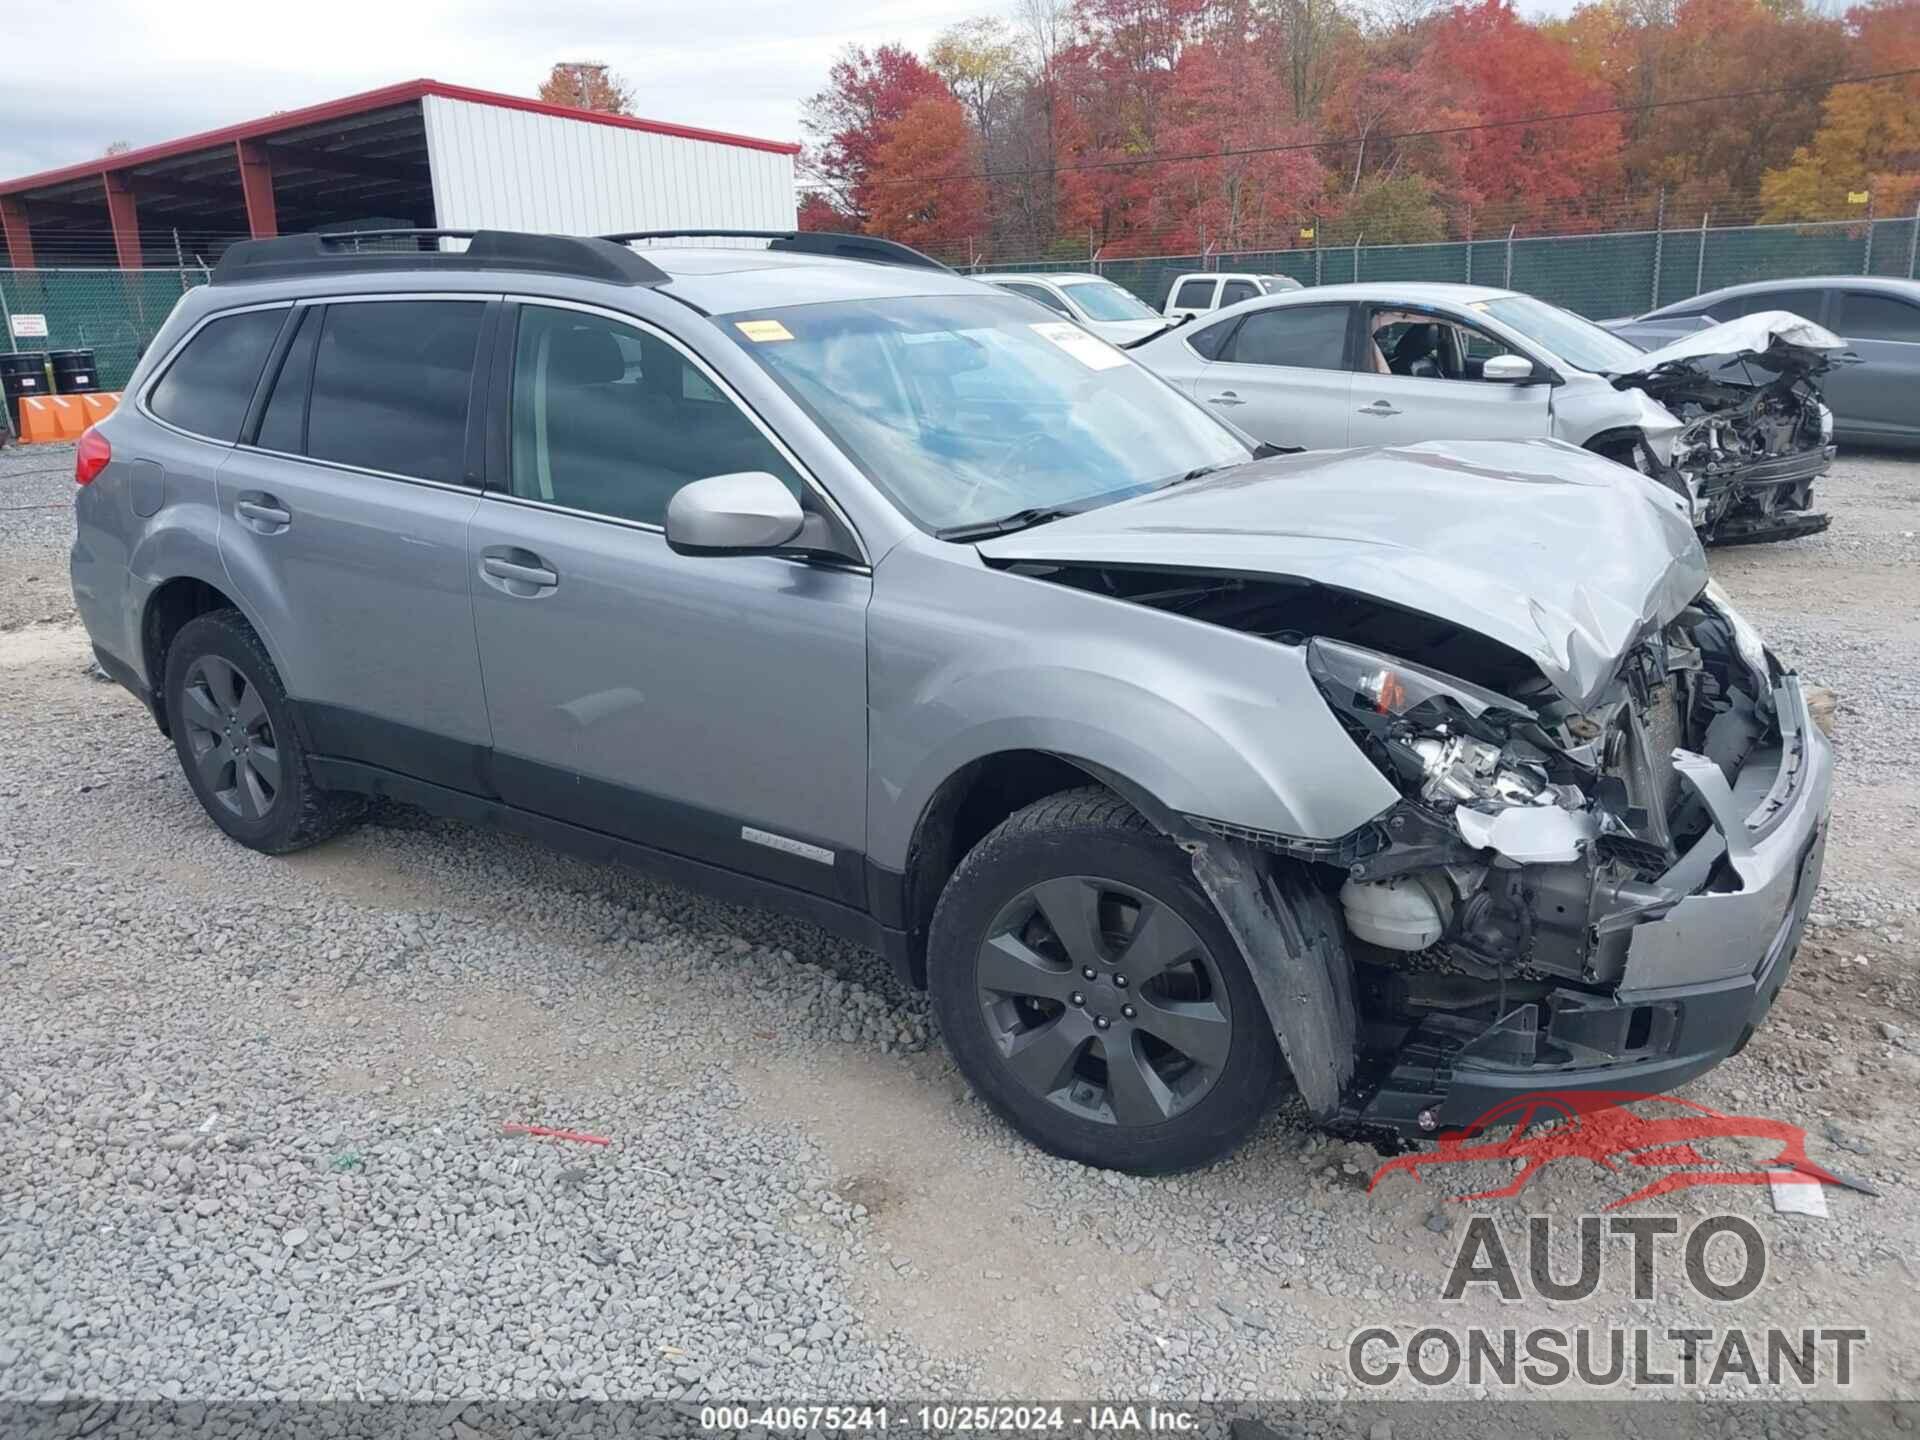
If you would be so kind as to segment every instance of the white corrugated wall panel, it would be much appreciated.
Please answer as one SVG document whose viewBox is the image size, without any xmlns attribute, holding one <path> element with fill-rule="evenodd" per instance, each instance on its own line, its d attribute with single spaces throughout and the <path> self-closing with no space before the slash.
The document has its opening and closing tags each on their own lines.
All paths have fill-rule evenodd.
<svg viewBox="0 0 1920 1440">
<path fill-rule="evenodd" d="M 422 100 L 437 225 L 452 229 L 487 228 L 587 234 L 684 226 L 790 230 L 797 222 L 792 155 L 432 96 Z"/>
</svg>

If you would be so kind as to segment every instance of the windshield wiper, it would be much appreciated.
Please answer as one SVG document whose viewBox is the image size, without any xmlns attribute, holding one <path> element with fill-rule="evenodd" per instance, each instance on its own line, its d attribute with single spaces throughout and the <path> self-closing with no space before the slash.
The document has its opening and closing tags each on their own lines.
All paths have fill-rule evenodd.
<svg viewBox="0 0 1920 1440">
<path fill-rule="evenodd" d="M 1020 530 L 1078 513 L 1077 509 L 1058 506 L 1036 506 L 1026 508 L 998 518 L 941 528 L 934 531 L 935 537 L 942 540 L 963 542 L 991 538 L 1016 532 Z"/>
</svg>

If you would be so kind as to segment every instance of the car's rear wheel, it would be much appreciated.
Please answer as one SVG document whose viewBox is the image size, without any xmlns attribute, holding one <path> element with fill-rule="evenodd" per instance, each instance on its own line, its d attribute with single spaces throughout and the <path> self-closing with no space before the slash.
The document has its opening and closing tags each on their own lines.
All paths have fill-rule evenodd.
<svg viewBox="0 0 1920 1440">
<path fill-rule="evenodd" d="M 1204 1164 L 1237 1146 L 1263 1114 L 1283 1067 L 1276 1038 L 1238 949 L 1177 848 L 1111 792 L 1092 788 L 1045 798 L 1003 822 L 962 860 L 936 907 L 929 940 L 929 984 L 949 1050 L 978 1093 L 1021 1132 L 1050 1152 L 1091 1165 L 1151 1174 Z"/>
<path fill-rule="evenodd" d="M 167 651 L 163 692 L 171 734 L 188 783 L 214 822 L 232 839 L 269 854 L 287 853 L 322 841 L 359 814 L 359 797 L 321 791 L 313 782 L 284 687 L 258 636 L 236 610 L 222 610 L 196 617 L 181 628 Z"/>
</svg>

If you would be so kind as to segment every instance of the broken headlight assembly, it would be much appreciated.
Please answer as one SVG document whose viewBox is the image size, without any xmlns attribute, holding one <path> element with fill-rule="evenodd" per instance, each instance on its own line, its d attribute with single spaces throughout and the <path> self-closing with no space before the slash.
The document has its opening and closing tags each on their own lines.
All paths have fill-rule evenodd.
<svg viewBox="0 0 1920 1440">
<path fill-rule="evenodd" d="M 1333 708 L 1362 739 L 1363 747 L 1406 791 L 1433 808 L 1491 811 L 1518 806 L 1577 807 L 1585 802 L 1576 786 L 1555 783 L 1546 764 L 1552 749 L 1534 710 L 1505 696 L 1399 658 L 1336 641 L 1316 637 L 1307 646 L 1308 671 Z"/>
</svg>

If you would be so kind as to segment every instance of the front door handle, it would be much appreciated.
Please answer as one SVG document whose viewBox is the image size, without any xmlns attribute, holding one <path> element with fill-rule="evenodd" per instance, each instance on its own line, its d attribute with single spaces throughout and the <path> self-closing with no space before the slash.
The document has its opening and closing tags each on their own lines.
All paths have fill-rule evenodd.
<svg viewBox="0 0 1920 1440">
<path fill-rule="evenodd" d="M 235 515 L 250 528 L 264 534 L 276 534 L 288 528 L 292 518 L 290 511 L 273 495 L 262 492 L 243 492 L 236 500 Z"/>
<path fill-rule="evenodd" d="M 518 547 L 493 547 L 482 553 L 481 571 L 488 580 L 507 593 L 524 598 L 554 589 L 559 583 L 559 575 L 536 554 Z"/>
<path fill-rule="evenodd" d="M 1231 390 L 1216 395 L 1209 397 L 1209 403 L 1224 407 L 1231 407 L 1243 405 L 1248 403 Z"/>
<path fill-rule="evenodd" d="M 1368 406 L 1359 408 L 1356 413 L 1380 417 L 1389 417 L 1403 413 L 1397 408 L 1392 406 L 1387 400 L 1381 399 L 1374 402 Z"/>
</svg>

